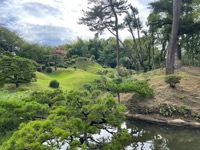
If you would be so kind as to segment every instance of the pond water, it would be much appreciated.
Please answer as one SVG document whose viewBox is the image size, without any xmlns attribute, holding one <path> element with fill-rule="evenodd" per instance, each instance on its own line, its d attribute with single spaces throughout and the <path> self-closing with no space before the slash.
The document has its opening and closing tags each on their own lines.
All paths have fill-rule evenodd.
<svg viewBox="0 0 200 150">
<path fill-rule="evenodd" d="M 141 121 L 139 121 L 127 120 L 124 124 L 124 126 L 128 129 L 132 136 L 131 142 L 128 144 L 130 145 L 126 147 L 126 150 L 200 150 L 200 129 L 195 129 L 180 127 L 176 127 L 152 124 Z"/>
</svg>

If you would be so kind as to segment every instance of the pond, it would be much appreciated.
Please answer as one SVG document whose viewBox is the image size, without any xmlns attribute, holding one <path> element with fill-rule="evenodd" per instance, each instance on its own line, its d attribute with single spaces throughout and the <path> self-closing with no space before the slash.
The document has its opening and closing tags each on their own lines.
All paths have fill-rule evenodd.
<svg viewBox="0 0 200 150">
<path fill-rule="evenodd" d="M 140 121 L 127 120 L 124 124 L 124 126 L 128 129 L 132 136 L 131 143 L 130 141 L 129 146 L 126 147 L 126 150 L 196 150 L 200 149 L 200 131 L 199 129 L 195 129 L 180 127 L 176 127 L 160 125 L 152 124 L 146 122 Z"/>
</svg>

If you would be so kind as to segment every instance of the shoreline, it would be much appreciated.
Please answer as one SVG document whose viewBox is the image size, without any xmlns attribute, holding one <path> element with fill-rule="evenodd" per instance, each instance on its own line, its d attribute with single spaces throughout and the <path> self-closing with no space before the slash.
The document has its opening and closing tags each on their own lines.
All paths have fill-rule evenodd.
<svg viewBox="0 0 200 150">
<path fill-rule="evenodd" d="M 128 119 L 131 119 L 140 120 L 152 123 L 156 123 L 162 125 L 179 126 L 183 127 L 200 128 L 200 123 L 196 121 L 192 120 L 191 122 L 191 120 L 189 121 L 185 119 L 179 118 L 165 118 L 167 117 L 163 118 L 153 117 L 149 115 L 137 114 L 131 114 L 128 112 L 126 112 L 125 115 Z"/>
</svg>

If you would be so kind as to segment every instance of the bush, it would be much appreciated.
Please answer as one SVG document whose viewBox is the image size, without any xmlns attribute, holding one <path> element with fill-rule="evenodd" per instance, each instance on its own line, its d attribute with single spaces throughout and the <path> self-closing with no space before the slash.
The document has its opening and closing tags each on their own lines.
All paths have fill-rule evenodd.
<svg viewBox="0 0 200 150">
<path fill-rule="evenodd" d="M 49 63 L 47 61 L 45 64 L 46 67 L 50 67 Z"/>
<path fill-rule="evenodd" d="M 54 63 L 53 62 L 49 62 L 50 67 L 51 66 L 54 66 Z"/>
<path fill-rule="evenodd" d="M 123 82 L 123 78 L 120 76 L 116 76 L 116 77 L 112 79 L 112 82 L 116 83 L 114 84 L 119 84 Z"/>
<path fill-rule="evenodd" d="M 3 87 L 4 87 L 4 83 L 0 78 L 0 88 Z"/>
<path fill-rule="evenodd" d="M 59 86 L 59 82 L 56 80 L 52 80 L 49 84 L 50 87 L 54 88 L 58 88 Z"/>
<path fill-rule="evenodd" d="M 119 75 L 119 76 L 126 77 L 129 75 L 131 75 L 131 74 L 130 70 L 125 68 L 125 67 L 120 66 L 119 69 L 119 73 L 118 71 Z"/>
<path fill-rule="evenodd" d="M 51 69 L 53 68 L 47 67 L 46 70 L 47 73 L 52 73 L 53 70 Z"/>
<path fill-rule="evenodd" d="M 45 71 L 46 70 L 46 66 L 44 66 L 46 65 L 42 66 L 42 70 Z"/>
<path fill-rule="evenodd" d="M 180 83 L 181 77 L 177 75 L 167 75 L 165 78 L 165 82 L 169 84 L 171 86 L 169 87 L 175 88 L 175 84 Z"/>
<path fill-rule="evenodd" d="M 98 69 L 97 74 L 102 75 L 106 75 L 108 72 L 108 70 L 99 70 Z"/>
<path fill-rule="evenodd" d="M 86 90 L 90 91 L 92 86 L 89 84 L 85 84 L 81 87 L 85 90 Z"/>
<path fill-rule="evenodd" d="M 39 72 L 42 72 L 42 68 L 41 67 L 37 67 L 37 69 L 35 69 Z"/>
</svg>

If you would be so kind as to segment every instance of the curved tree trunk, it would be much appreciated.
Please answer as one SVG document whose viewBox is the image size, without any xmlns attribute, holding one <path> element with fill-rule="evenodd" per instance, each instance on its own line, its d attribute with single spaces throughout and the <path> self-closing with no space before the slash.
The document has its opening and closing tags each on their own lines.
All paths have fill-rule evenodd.
<svg viewBox="0 0 200 150">
<path fill-rule="evenodd" d="M 175 57 L 175 53 L 178 47 L 178 33 L 179 23 L 181 8 L 182 0 L 173 0 L 173 19 L 171 35 L 170 40 L 168 47 L 168 52 L 166 62 L 166 72 L 167 76 L 169 74 L 174 74 L 174 67 Z"/>
</svg>

